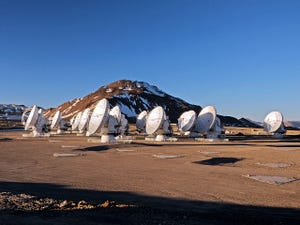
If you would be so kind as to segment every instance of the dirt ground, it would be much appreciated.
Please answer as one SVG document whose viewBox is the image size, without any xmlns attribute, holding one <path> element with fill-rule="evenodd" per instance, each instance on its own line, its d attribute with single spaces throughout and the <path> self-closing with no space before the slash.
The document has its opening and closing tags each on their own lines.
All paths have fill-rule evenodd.
<svg viewBox="0 0 300 225">
<path fill-rule="evenodd" d="M 248 178 L 254 175 L 300 178 L 300 139 L 281 140 L 236 140 L 225 142 L 204 143 L 191 140 L 181 139 L 177 142 L 163 143 L 152 143 L 137 139 L 131 144 L 105 144 L 88 142 L 88 138 L 69 134 L 47 138 L 22 138 L 22 132 L 0 132 L 0 224 L 92 224 L 215 224 L 300 224 L 300 180 L 284 184 L 271 184 Z"/>
</svg>

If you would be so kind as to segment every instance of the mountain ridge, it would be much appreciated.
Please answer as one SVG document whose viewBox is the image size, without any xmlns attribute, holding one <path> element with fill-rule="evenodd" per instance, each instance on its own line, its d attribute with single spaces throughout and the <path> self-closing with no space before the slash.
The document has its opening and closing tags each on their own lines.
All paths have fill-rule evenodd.
<svg viewBox="0 0 300 225">
<path fill-rule="evenodd" d="M 66 102 L 55 108 L 47 109 L 45 115 L 49 117 L 53 116 L 56 111 L 60 110 L 64 118 L 69 119 L 76 114 L 88 107 L 92 109 L 94 108 L 98 101 L 104 98 L 108 99 L 111 106 L 117 105 L 121 106 L 121 110 L 129 119 L 133 120 L 137 114 L 144 110 L 149 111 L 159 105 L 164 108 L 171 121 L 177 121 L 178 118 L 184 111 L 192 109 L 199 113 L 202 108 L 199 106 L 188 103 L 180 98 L 169 95 L 157 87 L 146 82 L 141 81 L 119 80 L 106 85 L 102 86 L 94 92 L 81 98 L 76 98 L 70 101 Z"/>
<path fill-rule="evenodd" d="M 60 105 L 54 108 L 45 109 L 45 116 L 51 119 L 58 110 L 61 111 L 63 118 L 68 120 L 81 111 L 87 108 L 94 109 L 98 101 L 104 98 L 108 99 L 111 107 L 117 105 L 121 106 L 122 113 L 126 115 L 129 122 L 134 123 L 137 115 L 137 114 L 144 110 L 149 111 L 153 109 L 154 107 L 159 105 L 163 107 L 172 123 L 177 123 L 177 120 L 182 113 L 188 110 L 194 110 L 197 114 L 201 111 L 202 107 L 198 105 L 191 104 L 180 98 L 168 94 L 155 86 L 143 81 L 134 81 L 123 79 L 125 80 L 119 80 L 100 87 L 95 91 L 83 97 L 75 98 Z M 29 109 L 25 105 L 7 104 L 0 104 L 0 119 L 13 120 L 20 119 L 24 110 Z M 262 123 L 254 121 L 250 119 L 244 118 L 237 119 L 235 117 L 217 114 L 225 126 L 246 127 L 258 128 L 262 127 Z M 285 125 L 291 127 L 300 128 L 300 121 L 285 121 Z"/>
<path fill-rule="evenodd" d="M 197 105 L 191 104 L 182 99 L 168 94 L 157 87 L 146 82 L 142 81 L 119 80 L 106 85 L 102 86 L 95 91 L 81 98 L 76 98 L 62 104 L 56 108 L 51 108 L 47 110 L 45 115 L 48 117 L 52 117 L 59 109 L 65 119 L 69 119 L 81 111 L 89 107 L 92 111 L 98 101 L 104 98 L 108 99 L 111 106 L 119 105 L 123 114 L 125 114 L 130 122 L 135 122 L 137 114 L 144 110 L 149 111 L 153 109 L 154 107 L 159 105 L 163 107 L 171 122 L 177 123 L 177 120 L 182 113 L 188 110 L 194 110 L 197 114 L 201 111 L 202 107 Z M 257 125 L 246 120 L 240 120 L 231 116 L 218 115 L 225 126 L 252 127 L 257 127 Z"/>
</svg>

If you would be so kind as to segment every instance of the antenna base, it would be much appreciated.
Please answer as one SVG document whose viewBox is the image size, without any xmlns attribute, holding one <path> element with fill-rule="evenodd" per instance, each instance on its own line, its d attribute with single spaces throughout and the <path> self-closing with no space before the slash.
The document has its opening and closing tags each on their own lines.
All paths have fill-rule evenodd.
<svg viewBox="0 0 300 225">
<path fill-rule="evenodd" d="M 32 138 L 41 137 L 50 137 L 50 134 L 42 133 L 32 132 L 28 134 L 24 134 L 21 136 L 26 137 Z"/>
<path fill-rule="evenodd" d="M 101 143 L 111 143 L 116 142 L 116 140 L 114 136 L 114 135 L 107 134 L 103 134 L 101 137 Z"/>
<path fill-rule="evenodd" d="M 167 137 L 165 135 L 159 134 L 158 134 L 155 139 L 155 141 L 159 142 L 163 142 L 167 140 Z"/>
<path fill-rule="evenodd" d="M 284 138 L 285 134 L 279 133 L 275 133 L 271 136 L 273 137 L 271 138 L 280 139 Z"/>
</svg>

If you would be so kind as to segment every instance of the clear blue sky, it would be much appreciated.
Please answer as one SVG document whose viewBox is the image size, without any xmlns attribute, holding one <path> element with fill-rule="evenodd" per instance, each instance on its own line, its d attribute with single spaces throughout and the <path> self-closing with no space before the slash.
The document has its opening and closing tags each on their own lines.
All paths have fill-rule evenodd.
<svg viewBox="0 0 300 225">
<path fill-rule="evenodd" d="M 31 105 L 36 104 L 46 107 L 55 107 L 68 100 L 78 97 L 82 97 L 104 85 L 119 79 L 129 79 L 146 81 L 173 95 L 200 106 L 214 105 L 220 114 L 238 117 L 247 117 L 261 121 L 270 110 L 280 110 L 288 120 L 300 120 L 300 1 L 228 0 L 108 0 L 104 1 L 96 0 L 69 1 L 63 0 L 0 0 L 0 75 L 1 92 L 0 103 L 11 103 Z"/>
</svg>

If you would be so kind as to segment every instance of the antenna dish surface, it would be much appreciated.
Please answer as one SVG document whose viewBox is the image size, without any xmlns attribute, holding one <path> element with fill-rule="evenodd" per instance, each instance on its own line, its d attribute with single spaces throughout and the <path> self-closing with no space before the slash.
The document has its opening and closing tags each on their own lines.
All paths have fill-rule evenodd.
<svg viewBox="0 0 300 225">
<path fill-rule="evenodd" d="M 23 129 L 28 130 L 32 125 L 33 127 L 36 123 L 38 119 L 38 111 L 39 111 L 36 105 L 34 105 L 30 112 L 30 113 L 27 120 L 25 124 L 25 128 Z"/>
<path fill-rule="evenodd" d="M 109 115 L 113 116 L 117 121 L 119 123 L 121 120 L 121 110 L 119 106 L 118 105 L 114 107 L 110 110 Z"/>
<path fill-rule="evenodd" d="M 72 126 L 75 120 L 76 116 L 77 115 L 75 115 L 71 118 L 70 123 Z"/>
<path fill-rule="evenodd" d="M 148 117 L 146 123 L 146 133 L 148 134 L 152 134 L 154 133 L 162 126 L 164 117 L 165 117 L 165 113 L 162 107 L 160 106 L 156 106 L 148 115 Z"/>
<path fill-rule="evenodd" d="M 61 119 L 61 112 L 59 111 L 57 111 L 54 116 L 52 121 L 51 124 L 50 128 L 52 129 L 56 127 L 56 125 L 57 127 Z"/>
<path fill-rule="evenodd" d="M 146 124 L 147 111 L 143 110 L 145 111 L 143 111 L 137 116 L 136 125 L 137 129 L 144 129 L 144 128 Z"/>
<path fill-rule="evenodd" d="M 90 114 L 90 108 L 86 108 L 83 112 L 81 116 L 80 121 L 78 127 L 79 130 L 84 130 L 84 129 L 86 126 L 88 122 Z"/>
<path fill-rule="evenodd" d="M 109 104 L 107 100 L 105 99 L 103 99 L 99 101 L 94 109 L 89 122 L 88 131 L 89 134 L 93 134 L 97 132 L 98 130 L 102 128 L 103 124 L 104 125 L 108 118 L 109 110 Z"/>
<path fill-rule="evenodd" d="M 214 107 L 212 106 L 206 106 L 206 107 L 202 109 L 197 118 L 195 124 L 195 128 L 197 132 L 204 133 L 209 131 L 213 126 L 215 122 L 216 118 L 216 111 Z"/>
<path fill-rule="evenodd" d="M 194 110 L 190 110 L 181 114 L 181 115 L 178 120 L 178 129 L 183 132 L 189 131 L 191 129 L 195 122 L 196 118 L 196 114 Z"/>
<path fill-rule="evenodd" d="M 32 110 L 25 110 L 22 115 L 21 120 L 22 124 L 25 125 L 29 115 L 31 111 Z"/>
<path fill-rule="evenodd" d="M 76 130 L 78 128 L 82 114 L 82 112 L 79 112 L 76 116 L 72 125 L 72 130 Z"/>
<path fill-rule="evenodd" d="M 270 133 L 272 133 L 278 131 L 280 129 L 283 122 L 283 117 L 281 113 L 277 111 L 272 111 L 265 117 L 263 125 L 264 126 L 264 130 Z"/>
</svg>

